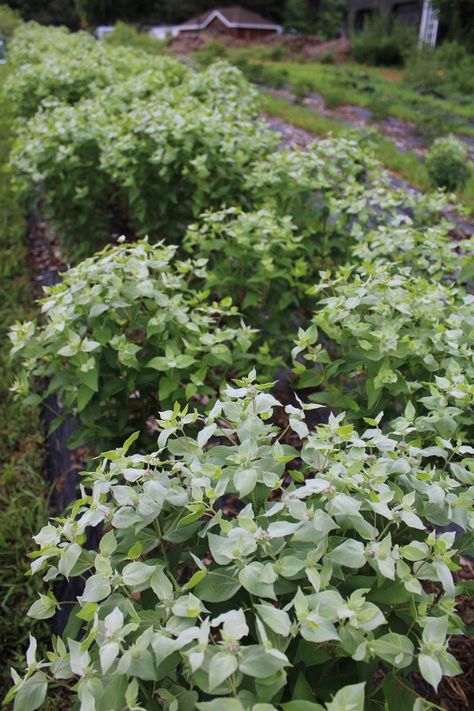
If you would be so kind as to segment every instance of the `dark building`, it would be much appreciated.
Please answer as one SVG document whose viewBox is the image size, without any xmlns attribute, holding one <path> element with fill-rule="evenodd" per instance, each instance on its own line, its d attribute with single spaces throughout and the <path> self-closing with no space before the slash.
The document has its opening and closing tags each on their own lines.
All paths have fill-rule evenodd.
<svg viewBox="0 0 474 711">
<path fill-rule="evenodd" d="M 366 19 L 375 12 L 380 11 L 388 13 L 400 21 L 414 26 L 418 28 L 421 22 L 423 7 L 423 0 L 349 0 L 348 19 L 348 24 L 351 29 L 362 29 Z"/>
<path fill-rule="evenodd" d="M 193 32 L 205 31 L 221 35 L 229 35 L 242 39 L 261 39 L 269 35 L 282 32 L 282 28 L 275 23 L 262 17 L 256 13 L 238 6 L 220 7 L 204 13 L 180 25 L 178 29 L 180 33 L 188 31 Z"/>
</svg>

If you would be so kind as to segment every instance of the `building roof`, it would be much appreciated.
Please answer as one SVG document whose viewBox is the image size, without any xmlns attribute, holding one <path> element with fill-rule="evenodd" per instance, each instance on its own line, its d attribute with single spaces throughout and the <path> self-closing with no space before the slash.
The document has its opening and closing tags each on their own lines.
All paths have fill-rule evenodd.
<svg viewBox="0 0 474 711">
<path fill-rule="evenodd" d="M 180 30 L 204 30 L 216 17 L 226 26 L 230 28 L 265 29 L 277 31 L 281 31 L 281 26 L 271 21 L 266 19 L 254 12 L 239 6 L 231 6 L 227 7 L 219 7 L 208 11 L 198 16 L 187 21 L 180 26 Z"/>
</svg>

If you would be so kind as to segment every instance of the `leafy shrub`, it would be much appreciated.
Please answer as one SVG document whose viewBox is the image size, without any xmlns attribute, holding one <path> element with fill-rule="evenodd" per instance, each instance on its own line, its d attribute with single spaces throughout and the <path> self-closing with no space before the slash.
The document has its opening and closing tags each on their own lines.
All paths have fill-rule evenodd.
<svg viewBox="0 0 474 711">
<path fill-rule="evenodd" d="M 375 92 L 370 96 L 367 107 L 371 113 L 371 118 L 376 121 L 382 121 L 390 114 L 391 102 L 390 97 L 379 92 Z"/>
<path fill-rule="evenodd" d="M 206 67 L 217 61 L 226 57 L 228 53 L 226 47 L 218 41 L 211 41 L 204 46 L 204 47 L 193 54 L 193 58 L 202 66 Z"/>
<path fill-rule="evenodd" d="M 61 283 L 47 289 L 47 296 L 41 301 L 44 323 L 25 322 L 12 327 L 13 353 L 24 365 L 13 390 L 24 396 L 38 378 L 48 378 L 49 386 L 44 394 L 57 393 L 67 412 L 75 412 L 83 425 L 77 436 L 88 441 L 113 440 L 130 431 L 134 417 L 153 412 L 158 402 L 164 404 L 190 397 L 199 390 L 204 395 L 213 393 L 226 372 L 239 372 L 252 338 L 252 331 L 243 325 L 229 298 L 211 302 L 206 291 L 205 260 L 178 261 L 173 258 L 177 248 L 161 244 L 153 246 L 144 241 L 130 246 L 109 247 L 64 273 Z"/>
<path fill-rule="evenodd" d="M 126 46 L 141 50 L 150 54 L 159 54 L 168 44 L 168 39 L 159 40 L 151 36 L 147 33 L 138 31 L 134 26 L 127 23 L 119 21 L 114 26 L 114 31 L 104 36 L 104 42 L 111 45 L 121 47 Z"/>
<path fill-rule="evenodd" d="M 287 47 L 283 44 L 277 44 L 268 50 L 268 58 L 272 61 L 283 61 L 288 55 L 288 51 Z"/>
<path fill-rule="evenodd" d="M 312 87 L 311 83 L 303 80 L 299 80 L 292 83 L 291 87 L 297 103 L 301 103 L 312 91 Z"/>
<path fill-rule="evenodd" d="M 393 20 L 388 13 L 375 13 L 372 17 L 368 19 L 362 31 L 353 34 L 352 38 L 353 56 L 356 61 L 375 66 L 381 65 L 396 66 L 403 65 L 406 57 L 416 45 L 416 31 L 411 27 Z"/>
<path fill-rule="evenodd" d="M 322 64 L 331 65 L 336 63 L 336 58 L 334 53 L 329 51 L 326 51 L 319 54 L 315 57 L 316 61 Z"/>
<path fill-rule="evenodd" d="M 446 201 L 438 195 L 422 197 L 408 194 L 404 191 L 391 189 L 386 176 L 373 156 L 371 145 L 357 138 L 329 139 L 313 144 L 307 151 L 293 150 L 284 150 L 256 163 L 247 177 L 247 192 L 254 205 L 262 205 L 282 216 L 289 215 L 304 237 L 310 261 L 315 254 L 331 260 L 349 256 L 351 248 L 361 229 L 366 230 L 378 225 L 400 225 L 400 212 L 409 213 L 417 226 L 439 221 L 440 211 Z"/>
<path fill-rule="evenodd" d="M 448 134 L 450 130 L 450 123 L 448 120 L 448 115 L 442 111 L 438 111 L 434 112 L 431 107 L 424 107 L 415 111 L 413 124 L 417 132 L 423 136 L 428 144 L 432 142 L 436 138 Z"/>
<path fill-rule="evenodd" d="M 452 571 L 458 559 L 453 533 L 436 534 L 427 528 L 454 521 L 472 531 L 471 501 L 468 486 L 473 480 L 473 448 L 439 443 L 434 464 L 432 449 L 410 444 L 410 436 L 384 435 L 374 419 L 367 431 L 358 433 L 338 415 L 310 433 L 305 422 L 306 404 L 288 405 L 285 410 L 290 429 L 302 440 L 302 452 L 280 442 L 284 431 L 271 423 L 272 413 L 283 409 L 275 398 L 256 385 L 255 373 L 227 388 L 206 417 L 186 409 L 160 412 L 158 452 L 129 455 L 132 437 L 120 448 L 106 453 L 96 469 L 84 478 L 92 494 L 83 496 L 66 516 L 45 526 L 35 538 L 39 548 L 32 565 L 32 573 L 45 575 L 50 585 L 62 576 L 72 579 L 87 576 L 84 589 L 74 602 L 65 639 L 54 639 L 47 660 L 37 659 L 35 639 L 31 639 L 24 678 L 14 672 L 14 686 L 6 700 L 16 697 L 17 711 L 32 711 L 44 701 L 49 681 L 74 689 L 82 709 L 155 708 L 174 709 L 208 711 L 296 711 L 307 707 L 319 711 L 362 711 L 368 699 L 383 706 L 399 702 L 398 687 L 402 685 L 411 707 L 417 699 L 409 677 L 416 669 L 436 689 L 443 675 L 454 676 L 462 670 L 447 649 L 449 634 L 463 634 L 463 623 L 455 613 Z M 37 620 L 52 617 L 59 605 L 51 591 L 34 602 L 28 614 Z M 105 532 L 97 552 L 84 548 L 85 533 L 101 525 Z M 376 670 L 384 669 L 384 683 L 374 682 Z M 188 430 L 198 422 L 201 427 L 196 439 Z"/>
<path fill-rule="evenodd" d="M 247 79 L 251 82 L 259 84 L 265 84 L 275 88 L 282 88 L 288 83 L 289 77 L 288 71 L 279 67 L 275 67 L 271 65 L 253 61 L 249 61 L 244 57 L 237 59 L 234 63 L 243 73 Z"/>
<path fill-rule="evenodd" d="M 465 249 L 467 257 L 472 255 L 474 245 L 468 239 L 460 243 L 454 242 L 451 237 L 452 224 L 446 220 L 431 226 L 415 227 L 410 219 L 406 217 L 405 224 L 397 226 L 379 226 L 374 230 L 367 232 L 357 226 L 353 229 L 353 235 L 358 241 L 351 251 L 351 255 L 366 265 L 383 266 L 388 263 L 396 264 L 402 267 L 411 267 L 412 271 L 439 280 L 449 278 L 456 280 L 461 279 L 460 271 L 462 263 L 458 252 L 459 248 Z"/>
<path fill-rule="evenodd" d="M 437 48 L 425 48 L 417 49 L 410 54 L 406 62 L 405 79 L 407 83 L 422 92 L 445 98 L 455 95 L 462 95 L 466 98 L 474 95 L 474 60 L 472 55 L 460 44 L 453 42 L 446 42 Z"/>
<path fill-rule="evenodd" d="M 431 183 L 436 187 L 445 188 L 451 191 L 464 187 L 469 176 L 470 170 L 467 158 L 467 149 L 463 143 L 452 135 L 445 138 L 440 138 L 435 141 L 432 146 L 426 157 L 426 166 Z"/>
<path fill-rule="evenodd" d="M 274 150 L 278 138 L 262 122 L 254 119 L 256 108 L 255 92 L 246 84 L 238 69 L 215 65 L 201 76 L 191 77 L 185 86 L 163 87 L 150 96 L 150 90 L 154 85 L 154 74 L 134 79 L 136 86 L 129 97 L 122 86 L 72 106 L 58 106 L 50 111 L 38 113 L 22 130 L 12 159 L 18 178 L 18 185 L 25 195 L 38 194 L 45 197 L 45 207 L 54 227 L 73 248 L 76 254 L 88 254 L 110 238 L 111 232 L 159 236 L 159 230 L 164 229 L 171 240 L 180 238 L 184 225 L 210 206 L 219 207 L 227 200 L 237 200 L 248 172 L 254 161 Z M 145 94 L 134 98 L 133 91 Z"/>
<path fill-rule="evenodd" d="M 307 331 L 300 331 L 293 353 L 301 387 L 323 387 L 324 391 L 316 393 L 315 400 L 351 410 L 354 417 L 369 415 L 375 410 L 383 410 L 387 416 L 397 413 L 414 394 L 419 398 L 429 394 L 429 383 L 434 381 L 435 374 L 441 377 L 465 374 L 469 383 L 474 381 L 474 334 L 471 316 L 473 297 L 442 283 L 435 283 L 413 272 L 407 267 L 399 268 L 375 264 L 355 273 L 349 266 L 342 267 L 333 278 L 329 273 L 322 274 L 320 283 L 313 288 L 318 299 L 312 325 Z M 321 334 L 318 342 L 318 328 Z"/>
<path fill-rule="evenodd" d="M 304 292 L 316 272 L 316 265 L 311 263 L 311 247 L 296 230 L 289 217 L 275 217 L 271 211 L 262 209 L 255 212 L 244 212 L 238 208 L 229 208 L 223 211 L 205 213 L 199 222 L 189 227 L 183 241 L 183 247 L 195 257 L 207 259 L 209 272 L 209 289 L 220 298 L 230 296 L 249 325 L 257 324 L 264 337 L 273 335 L 272 346 L 273 353 L 287 353 L 288 342 L 283 335 L 288 329 L 289 320 L 298 319 L 298 315 L 304 314 Z"/>
<path fill-rule="evenodd" d="M 346 22 L 347 12 L 347 2 L 344 0 L 320 0 L 317 6 L 317 11 L 315 29 L 317 36 L 323 39 L 330 39 L 338 37 L 344 30 Z M 327 56 L 332 56 L 328 52 Z"/>
<path fill-rule="evenodd" d="M 22 18 L 18 12 L 5 4 L 0 4 L 0 31 L 8 44 L 11 39 L 14 32 L 22 23 Z"/>
<path fill-rule="evenodd" d="M 166 57 L 151 57 L 143 52 L 125 47 L 113 47 L 97 42 L 90 34 L 82 32 L 71 34 L 61 28 L 41 28 L 30 23 L 20 28 L 15 34 L 11 47 L 11 57 L 16 70 L 7 86 L 20 114 L 27 117 L 33 116 L 41 106 L 49 104 L 54 100 L 73 105 L 84 98 L 103 95 L 103 90 L 110 86 L 120 86 L 121 82 L 132 76 L 153 72 L 158 86 L 174 86 L 179 84 L 190 74 L 185 66 L 173 59 Z"/>
</svg>

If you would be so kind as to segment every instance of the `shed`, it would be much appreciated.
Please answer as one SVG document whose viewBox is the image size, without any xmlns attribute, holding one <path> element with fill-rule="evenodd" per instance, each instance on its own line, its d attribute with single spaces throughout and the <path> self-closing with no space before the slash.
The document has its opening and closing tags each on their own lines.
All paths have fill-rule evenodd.
<svg viewBox="0 0 474 711">
<path fill-rule="evenodd" d="M 282 32 L 282 27 L 270 20 L 266 19 L 254 12 L 238 6 L 214 8 L 182 24 L 179 28 L 179 32 L 196 32 L 205 31 L 223 35 L 229 35 L 241 39 L 261 39 L 269 35 Z"/>
</svg>

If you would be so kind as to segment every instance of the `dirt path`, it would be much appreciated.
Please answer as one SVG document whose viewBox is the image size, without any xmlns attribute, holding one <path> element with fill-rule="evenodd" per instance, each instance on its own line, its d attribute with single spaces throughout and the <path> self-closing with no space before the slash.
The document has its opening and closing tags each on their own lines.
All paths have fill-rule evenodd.
<svg viewBox="0 0 474 711">
<path fill-rule="evenodd" d="M 429 148 L 427 141 L 416 129 L 414 125 L 399 118 L 390 116 L 380 121 L 374 121 L 370 110 L 360 106 L 350 104 L 337 106 L 331 109 L 327 107 L 323 95 L 313 92 L 302 99 L 301 104 L 323 117 L 328 118 L 348 127 L 363 130 L 371 127 L 376 128 L 383 136 L 391 140 L 401 152 L 412 151 L 421 159 Z M 279 89 L 269 86 L 261 87 L 277 97 L 295 101 L 295 94 L 287 87 Z M 474 162 L 474 137 L 459 135 L 458 139 L 464 142 L 468 153 L 468 159 Z"/>
</svg>

